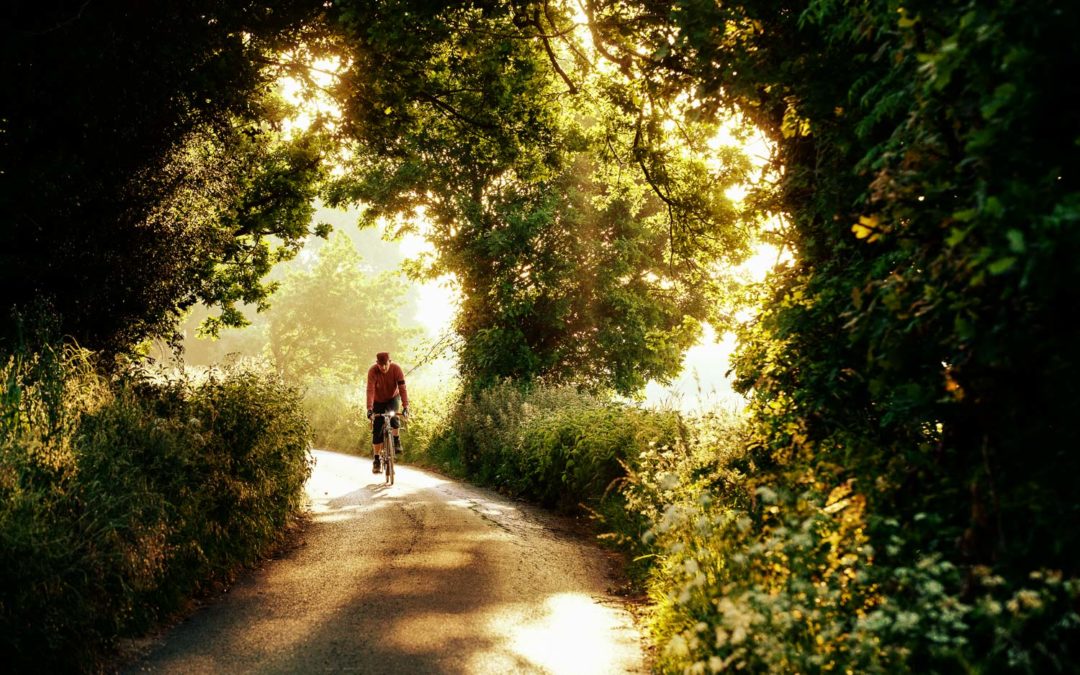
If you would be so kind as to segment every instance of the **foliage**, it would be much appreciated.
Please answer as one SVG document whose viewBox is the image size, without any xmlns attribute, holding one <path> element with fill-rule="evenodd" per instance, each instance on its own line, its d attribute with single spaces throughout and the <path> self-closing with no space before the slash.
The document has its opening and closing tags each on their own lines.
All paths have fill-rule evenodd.
<svg viewBox="0 0 1080 675">
<path fill-rule="evenodd" d="M 281 539 L 285 526 L 306 499 L 302 488 L 310 471 L 307 424 L 300 413 L 298 395 L 265 375 L 241 371 L 224 372 L 203 382 L 167 381 L 133 374 L 112 382 L 97 375 L 88 353 L 69 348 L 63 352 L 17 353 L 0 370 L 4 382 L 0 450 L 0 637 L 4 666 L 19 669 L 91 670 L 116 637 L 137 634 L 176 609 L 197 590 L 230 580 L 239 567 L 250 563 Z"/>
<path fill-rule="evenodd" d="M 906 556 L 913 534 L 892 520 L 880 550 L 870 543 L 865 499 L 848 486 L 825 493 L 815 480 L 762 485 L 748 468 L 742 449 L 725 444 L 697 446 L 691 441 L 689 447 L 631 473 L 626 491 L 628 509 L 647 515 L 651 527 L 645 538 L 654 556 L 648 584 L 653 601 L 652 626 L 663 647 L 656 667 L 663 672 L 820 672 L 843 668 L 858 672 L 1070 672 L 1080 619 L 1075 607 L 1080 594 L 1080 581 L 1063 578 L 1061 571 L 1035 570 L 1013 583 L 982 566 L 966 571 L 937 554 Z M 881 583 L 884 565 L 890 583 Z"/>
<path fill-rule="evenodd" d="M 618 510 L 617 501 L 604 499 L 618 494 L 611 490 L 625 473 L 625 462 L 636 462 L 639 450 L 651 441 L 677 432 L 673 416 L 649 413 L 629 405 L 606 400 L 565 385 L 550 385 L 539 382 L 526 389 L 509 382 L 483 390 L 477 397 L 460 392 L 440 420 L 421 420 L 419 438 L 409 446 L 418 448 L 418 461 L 466 475 L 481 483 L 493 485 L 511 495 L 525 497 L 551 507 L 575 512 L 583 505 L 591 509 Z"/>
<path fill-rule="evenodd" d="M 0 66 L 7 91 L 0 110 L 0 300 L 6 322 L 9 311 L 55 313 L 62 332 L 90 348 L 122 352 L 146 337 L 170 336 L 178 313 L 199 299 L 222 310 L 215 326 L 243 323 L 236 304 L 264 302 L 270 289 L 259 281 L 274 261 L 292 255 L 308 229 L 315 187 L 321 178 L 324 142 L 318 123 L 308 133 L 283 136 L 282 125 L 290 110 L 273 92 L 272 82 L 291 65 L 274 61 L 274 55 L 300 41 L 316 53 L 323 41 L 316 24 L 320 3 L 288 0 L 263 4 L 171 3 L 6 2 L 3 10 Z M 12 324 L 3 324 L 0 342 L 13 347 Z"/>
<path fill-rule="evenodd" d="M 312 428 L 312 444 L 317 448 L 362 455 L 370 454 L 370 432 L 364 412 L 365 396 L 364 383 L 359 381 L 349 384 L 321 381 L 313 381 L 306 386 L 303 393 L 303 410 Z"/>
<path fill-rule="evenodd" d="M 517 7 L 497 3 L 395 3 L 396 12 L 376 12 L 364 3 L 341 3 L 338 8 L 352 64 L 338 88 L 345 107 L 344 127 L 355 147 L 345 175 L 328 190 L 331 203 L 363 203 L 369 220 L 393 217 L 406 231 L 419 216 L 430 220 L 436 255 L 420 273 L 453 275 L 464 299 L 455 328 L 463 339 L 459 363 L 470 387 L 479 389 L 509 377 L 526 382 L 536 377 L 634 393 L 650 379 L 668 380 L 674 363 L 699 334 L 698 320 L 719 318 L 713 264 L 720 259 L 737 260 L 746 250 L 748 214 L 735 208 L 724 191 L 743 180 L 749 165 L 736 151 L 710 153 L 705 146 L 714 125 L 687 121 L 669 132 L 667 111 L 638 99 L 632 83 L 581 64 L 570 76 L 564 67 L 581 48 L 568 37 L 557 56 L 545 30 L 567 35 L 562 14 L 528 17 Z M 370 72 L 380 72 L 386 80 L 376 89 L 370 82 Z"/>
<path fill-rule="evenodd" d="M 267 348 L 276 369 L 288 381 L 302 383 L 317 379 L 359 383 L 379 351 L 399 352 L 419 331 L 401 327 L 397 309 L 404 300 L 406 288 L 401 278 L 390 273 L 374 276 L 363 269 L 361 257 L 350 240 L 342 234 L 336 234 L 319 251 L 317 261 L 310 269 L 291 272 L 284 280 L 275 295 L 274 311 L 267 314 Z"/>
<path fill-rule="evenodd" d="M 402 276 L 388 271 L 375 275 L 345 233 L 335 232 L 316 252 L 282 264 L 273 272 L 277 286 L 272 307 L 253 316 L 251 325 L 241 330 L 231 330 L 185 342 L 185 363 L 199 368 L 234 361 L 275 369 L 283 380 L 302 389 L 303 408 L 311 424 L 315 447 L 351 452 L 363 451 L 367 444 L 366 421 L 363 414 L 364 378 L 378 351 L 389 350 L 400 361 L 406 361 L 420 331 L 402 327 L 402 317 L 415 309 L 413 297 Z M 193 311 L 183 325 L 191 335 L 206 316 L 205 311 Z"/>
<path fill-rule="evenodd" d="M 774 273 L 755 319 L 743 325 L 735 376 L 753 402 L 742 454 L 723 441 L 667 459 L 646 454 L 675 479 L 635 465 L 624 494 L 643 519 L 652 519 L 664 669 L 844 670 L 1064 670 L 1071 667 L 1080 540 L 1072 478 L 1077 472 L 1077 328 L 1066 318 L 1079 303 L 1080 129 L 1069 105 L 1077 98 L 1077 3 L 842 1 L 584 0 L 593 53 L 572 35 L 568 7 L 546 2 L 340 2 L 237 6 L 6 8 L 5 79 L 26 96 L 6 100 L 0 120 L 3 307 L 60 312 L 64 332 L 113 349 L 162 330 L 174 312 L 200 296 L 224 307 L 223 321 L 239 322 L 234 303 L 266 300 L 259 278 L 273 258 L 266 237 L 280 235 L 286 256 L 307 223 L 305 205 L 321 178 L 321 132 L 288 140 L 276 133 L 285 112 L 260 89 L 270 81 L 269 54 L 298 36 L 318 50 L 324 13 L 348 65 L 333 92 L 345 106 L 334 140 L 348 147 L 340 176 L 325 187 L 331 203 L 363 203 L 369 223 L 386 217 L 405 232 L 428 217 L 437 254 L 417 275 L 452 273 L 463 293 L 461 364 L 469 383 L 444 424 L 424 422 L 430 457 L 553 505 L 595 501 L 658 425 L 632 408 L 594 400 L 605 390 L 633 393 L 649 378 L 665 379 L 702 320 L 723 321 L 729 313 L 715 267 L 744 255 L 750 226 L 774 214 L 783 225 L 767 235 L 794 257 Z M 735 152 L 712 152 L 707 142 L 726 113 L 760 128 L 775 146 L 773 181 L 759 182 L 739 208 L 726 189 L 746 182 L 748 164 Z M 65 416 L 42 416 L 38 434 L 53 434 Z M 593 394 L 541 384 L 545 380 L 586 386 Z"/>
<path fill-rule="evenodd" d="M 587 2 L 598 45 L 665 97 L 692 90 L 703 114 L 735 109 L 775 143 L 779 180 L 759 187 L 754 203 L 783 214 L 787 225 L 775 235 L 795 259 L 774 274 L 757 320 L 743 328 L 736 370 L 740 388 L 753 396 L 752 491 L 767 489 L 778 498 L 773 519 L 752 514 L 745 533 L 729 532 L 728 514 L 712 515 L 702 537 L 681 542 L 713 557 L 701 602 L 704 637 L 685 624 L 667 667 L 708 669 L 710 652 L 726 667 L 794 669 L 1051 671 L 1070 669 L 1078 556 L 1077 503 L 1070 476 L 1077 470 L 1077 430 L 1070 418 L 1077 402 L 1076 330 L 1059 317 L 1077 304 L 1077 124 L 1064 102 L 1078 87 L 1072 77 L 1080 58 L 1071 30 L 1080 18 L 1071 4 L 838 2 L 619 2 Z M 835 490 L 862 502 L 859 529 L 874 553 L 872 561 L 851 541 L 853 582 L 848 599 L 841 585 L 802 591 L 802 584 L 829 580 L 817 538 L 833 536 L 821 524 Z M 762 554 L 782 555 L 792 583 L 781 586 L 784 613 L 811 596 L 829 613 L 816 636 L 774 623 L 759 596 L 776 572 L 752 569 Z M 714 628 L 724 626 L 748 616 L 744 646 L 718 646 Z M 741 553 L 752 557 L 746 572 L 734 572 L 728 560 Z M 809 548 L 791 545 L 805 523 L 811 523 Z M 1001 580 L 993 594 L 979 589 L 982 577 Z M 716 602 L 737 603 L 736 613 L 715 612 Z M 1061 581 L 1032 588 L 1030 574 Z M 802 654 L 819 661 L 768 661 Z M 722 560 L 714 554 L 744 537 Z M 993 613 L 1011 600 L 1018 611 Z"/>
</svg>

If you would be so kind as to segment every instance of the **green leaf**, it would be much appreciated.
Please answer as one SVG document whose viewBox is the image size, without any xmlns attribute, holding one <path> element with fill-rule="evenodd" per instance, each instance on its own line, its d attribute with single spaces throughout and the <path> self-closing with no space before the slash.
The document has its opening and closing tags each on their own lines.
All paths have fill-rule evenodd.
<svg viewBox="0 0 1080 675">
<path fill-rule="evenodd" d="M 1009 241 L 1010 250 L 1015 253 L 1023 253 L 1025 250 L 1025 241 L 1023 233 L 1019 230 L 1015 229 L 1011 229 L 1007 231 L 1006 235 Z"/>
<path fill-rule="evenodd" d="M 969 229 L 951 228 L 949 234 L 946 238 L 945 243 L 950 249 L 961 243 L 967 236 L 970 230 Z"/>
<path fill-rule="evenodd" d="M 1010 256 L 1001 258 L 995 261 L 988 266 L 989 272 L 994 275 L 999 275 L 1004 273 L 1011 269 L 1015 265 L 1016 261 L 1015 257 Z"/>
<path fill-rule="evenodd" d="M 1016 91 L 1016 86 L 1010 82 L 997 87 L 994 92 L 990 101 L 985 104 L 981 107 L 980 111 L 984 119 L 989 120 L 993 117 L 1004 107 L 1011 102 Z"/>
</svg>

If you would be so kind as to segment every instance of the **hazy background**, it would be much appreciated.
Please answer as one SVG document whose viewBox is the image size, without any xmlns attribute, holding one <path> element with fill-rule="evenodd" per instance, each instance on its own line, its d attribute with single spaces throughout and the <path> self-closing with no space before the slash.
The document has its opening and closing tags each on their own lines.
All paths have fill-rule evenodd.
<svg viewBox="0 0 1080 675">
<path fill-rule="evenodd" d="M 385 276 L 400 285 L 400 294 L 357 298 L 363 310 L 343 310 L 341 305 L 316 297 L 304 307 L 303 321 L 313 326 L 328 326 L 345 319 L 358 321 L 379 337 L 367 351 L 355 356 L 332 344 L 322 344 L 325 358 L 333 363 L 316 375 L 309 373 L 297 378 L 313 397 L 322 393 L 348 398 L 349 414 L 361 414 L 365 370 L 373 362 L 375 352 L 388 348 L 406 371 L 413 392 L 450 391 L 456 384 L 452 323 L 459 303 L 452 278 L 421 282 L 408 280 L 402 266 L 415 262 L 432 247 L 419 235 L 412 234 L 395 241 L 385 239 L 382 229 L 359 229 L 357 211 L 320 208 L 313 219 L 334 226 L 329 240 L 311 236 L 295 259 L 277 264 L 269 278 L 286 286 L 290 275 L 311 274 L 336 238 L 345 238 L 356 253 L 353 273 L 370 280 Z M 744 399 L 732 389 L 726 374 L 734 340 L 733 334 L 720 335 L 706 324 L 701 341 L 687 352 L 676 377 L 667 385 L 652 380 L 644 390 L 642 404 L 651 407 L 672 407 L 690 411 L 740 407 Z M 217 338 L 201 335 L 199 327 L 208 314 L 204 307 L 193 308 L 182 325 L 183 365 L 196 369 L 251 359 L 275 365 L 269 342 L 270 325 L 290 322 L 290 317 L 283 316 L 283 290 L 271 297 L 271 308 L 262 312 L 247 306 L 245 313 L 252 324 L 242 329 L 225 328 Z M 749 273 L 759 277 L 775 259 L 775 252 L 762 252 L 745 266 Z M 377 328 L 389 316 L 394 318 L 401 330 Z M 348 275 L 349 271 L 341 268 L 336 275 Z"/>
</svg>

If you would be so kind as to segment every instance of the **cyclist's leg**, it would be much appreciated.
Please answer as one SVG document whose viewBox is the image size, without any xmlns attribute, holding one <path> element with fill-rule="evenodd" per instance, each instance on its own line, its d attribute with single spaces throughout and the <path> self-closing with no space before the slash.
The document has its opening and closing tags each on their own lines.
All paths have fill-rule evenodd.
<svg viewBox="0 0 1080 675">
<path fill-rule="evenodd" d="M 386 403 L 373 402 L 373 409 L 374 414 L 372 430 L 373 464 L 373 472 L 378 474 L 381 470 L 381 459 L 380 455 L 383 443 L 383 425 L 386 419 L 379 414 L 385 412 L 386 408 Z"/>
<path fill-rule="evenodd" d="M 393 440 L 395 454 L 396 453 L 401 451 L 401 442 L 399 432 L 400 424 L 400 420 L 396 415 L 391 421 L 391 431 Z M 396 412 L 400 412 L 401 407 L 400 402 L 400 397 L 394 397 L 388 405 L 388 409 L 392 409 Z"/>
</svg>

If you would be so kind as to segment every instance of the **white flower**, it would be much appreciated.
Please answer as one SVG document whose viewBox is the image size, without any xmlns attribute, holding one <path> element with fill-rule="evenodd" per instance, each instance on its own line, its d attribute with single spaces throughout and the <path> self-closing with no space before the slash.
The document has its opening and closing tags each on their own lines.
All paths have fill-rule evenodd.
<svg viewBox="0 0 1080 675">
<path fill-rule="evenodd" d="M 756 495 L 760 497 L 763 502 L 771 504 L 776 502 L 778 497 L 777 492 L 766 486 L 760 486 L 755 491 Z"/>
<path fill-rule="evenodd" d="M 689 649 L 685 638 L 681 635 L 674 635 L 668 643 L 666 647 L 666 651 L 673 656 L 685 656 L 689 654 Z"/>
<path fill-rule="evenodd" d="M 716 647 L 721 648 L 726 645 L 729 639 L 729 635 L 727 631 L 722 627 L 718 626 L 716 629 Z"/>
<path fill-rule="evenodd" d="M 668 491 L 674 490 L 678 486 L 679 482 L 678 476 L 676 474 L 669 472 L 665 472 L 660 474 L 657 478 L 658 485 L 661 490 Z"/>
<path fill-rule="evenodd" d="M 1035 591 L 1024 589 L 1017 592 L 1016 597 L 1022 606 L 1027 609 L 1039 609 L 1042 605 L 1042 601 L 1038 594 Z"/>
<path fill-rule="evenodd" d="M 902 630 L 914 627 L 919 621 L 919 615 L 913 612 L 899 612 L 896 617 L 896 626 Z"/>
<path fill-rule="evenodd" d="M 731 639 L 732 644 L 739 644 L 745 640 L 747 635 L 746 628 L 742 625 L 738 625 L 740 626 L 736 626 L 732 632 Z"/>
</svg>

